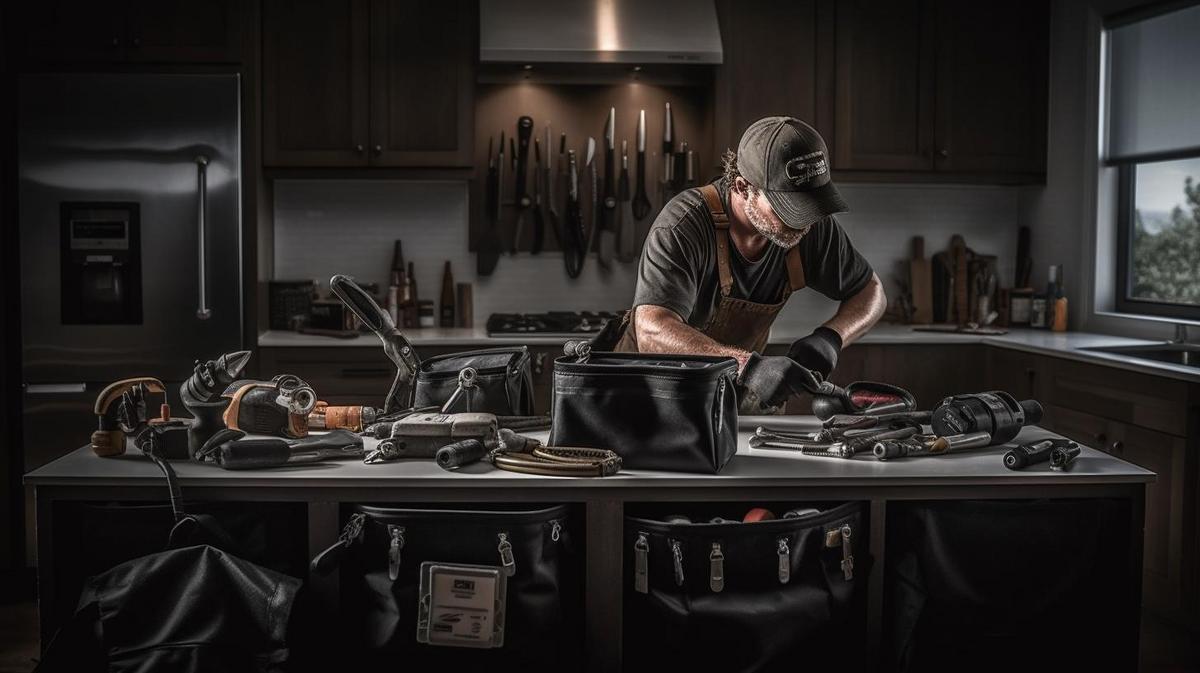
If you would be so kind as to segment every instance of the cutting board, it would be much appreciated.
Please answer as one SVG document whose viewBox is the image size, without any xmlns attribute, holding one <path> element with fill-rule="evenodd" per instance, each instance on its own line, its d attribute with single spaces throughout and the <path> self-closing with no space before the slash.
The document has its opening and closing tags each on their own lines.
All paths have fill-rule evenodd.
<svg viewBox="0 0 1200 673">
<path fill-rule="evenodd" d="M 910 284 L 912 296 L 913 312 L 913 322 L 919 324 L 930 324 L 933 320 L 933 299 L 930 260 L 925 257 L 924 240 L 920 235 L 912 238 L 912 257 L 910 261 Z"/>
</svg>

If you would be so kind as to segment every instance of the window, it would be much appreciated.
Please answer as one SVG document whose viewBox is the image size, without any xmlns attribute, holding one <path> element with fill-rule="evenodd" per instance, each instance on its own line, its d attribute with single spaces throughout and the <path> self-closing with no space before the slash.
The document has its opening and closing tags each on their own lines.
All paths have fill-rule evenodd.
<svg viewBox="0 0 1200 673">
<path fill-rule="evenodd" d="M 1106 164 L 1116 168 L 1118 177 L 1116 309 L 1120 312 L 1200 319 L 1200 118 L 1200 85 L 1197 81 L 1200 60 L 1200 5 L 1175 3 L 1156 13 L 1119 17 L 1107 23 L 1107 111 Z"/>
</svg>

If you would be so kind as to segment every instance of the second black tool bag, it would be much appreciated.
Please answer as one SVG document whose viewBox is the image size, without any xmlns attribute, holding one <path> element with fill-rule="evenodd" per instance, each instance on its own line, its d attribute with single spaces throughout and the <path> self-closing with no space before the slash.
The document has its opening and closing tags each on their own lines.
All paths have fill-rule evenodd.
<svg viewBox="0 0 1200 673">
<path fill-rule="evenodd" d="M 473 411 L 491 413 L 501 416 L 526 416 L 534 414 L 533 385 L 531 360 L 527 346 L 475 350 L 432 357 L 421 362 L 416 381 L 414 407 L 441 406 L 459 389 L 461 370 L 470 367 L 475 371 L 473 386 L 462 392 L 449 412 Z"/>
<path fill-rule="evenodd" d="M 863 503 L 853 502 L 789 518 L 749 523 L 716 519 L 717 523 L 674 523 L 682 516 L 662 517 L 668 521 L 625 517 L 624 659 L 627 670 L 747 671 L 861 670 L 864 645 L 862 588 L 869 571 Z"/>
<path fill-rule="evenodd" d="M 621 353 L 590 353 L 583 358 L 562 357 L 555 360 L 550 445 L 607 448 L 622 456 L 624 468 L 709 473 L 719 472 L 737 450 L 737 403 L 735 390 L 736 362 L 729 358 L 688 355 Z"/>
<path fill-rule="evenodd" d="M 339 669 L 367 671 L 422 670 L 477 670 L 564 671 L 579 669 L 582 631 L 581 560 L 580 538 L 573 529 L 569 508 L 468 510 L 402 508 L 355 505 L 339 542 L 313 560 L 314 572 L 325 572 L 340 563 L 341 622 L 351 636 L 349 646 L 339 650 Z"/>
</svg>

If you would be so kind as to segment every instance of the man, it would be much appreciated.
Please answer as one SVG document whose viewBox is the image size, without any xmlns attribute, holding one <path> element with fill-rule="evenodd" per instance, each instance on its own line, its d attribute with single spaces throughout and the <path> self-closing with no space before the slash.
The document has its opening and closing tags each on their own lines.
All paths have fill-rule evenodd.
<svg viewBox="0 0 1200 673">
<path fill-rule="evenodd" d="M 803 391 L 804 367 L 827 378 L 836 365 L 839 351 L 874 326 L 887 305 L 880 279 L 853 246 L 833 215 L 849 209 L 831 181 L 826 145 L 815 129 L 793 117 L 768 117 L 755 122 L 743 134 L 736 154 L 726 152 L 724 175 L 709 185 L 680 193 L 666 205 L 653 224 L 643 248 L 634 305 L 616 350 L 729 356 L 738 360 L 743 412 L 776 412 L 791 394 Z M 791 293 L 806 286 L 842 303 L 834 316 L 810 334 L 792 343 L 786 357 L 761 357 L 771 325 Z"/>
</svg>

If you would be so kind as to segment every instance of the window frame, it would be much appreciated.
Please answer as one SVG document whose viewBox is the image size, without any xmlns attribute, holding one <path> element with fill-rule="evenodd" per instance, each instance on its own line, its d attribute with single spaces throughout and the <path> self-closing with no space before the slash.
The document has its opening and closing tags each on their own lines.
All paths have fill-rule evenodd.
<svg viewBox="0 0 1200 673">
<path fill-rule="evenodd" d="M 1136 198 L 1136 173 L 1138 165 L 1175 160 L 1200 158 L 1200 146 L 1177 148 L 1158 152 L 1105 158 L 1102 164 L 1117 171 L 1116 250 L 1114 308 L 1117 313 L 1134 316 L 1138 315 L 1187 320 L 1200 320 L 1200 305 L 1131 298 L 1132 274 L 1131 263 L 1133 227 Z M 1109 58 L 1107 32 L 1113 29 L 1150 19 L 1200 4 L 1200 0 L 1164 0 L 1106 16 L 1103 21 L 1104 39 L 1103 67 L 1107 68 Z M 1106 92 L 1102 99 L 1102 120 L 1109 119 L 1109 103 Z M 1105 129 L 1103 144 L 1107 155 L 1107 129 Z"/>
<path fill-rule="evenodd" d="M 1188 304 L 1135 298 L 1131 296 L 1132 280 L 1131 256 L 1136 206 L 1136 174 L 1139 165 L 1175 160 L 1200 158 L 1200 148 L 1189 148 L 1147 155 L 1125 157 L 1107 162 L 1109 166 L 1115 167 L 1117 171 L 1117 250 L 1115 308 L 1118 313 L 1195 320 L 1200 320 L 1200 304 Z"/>
</svg>

